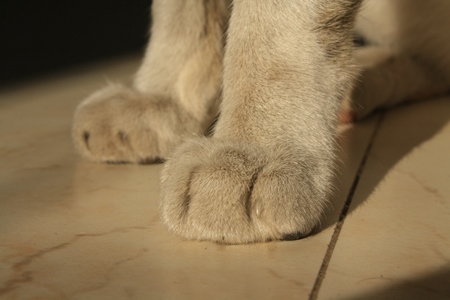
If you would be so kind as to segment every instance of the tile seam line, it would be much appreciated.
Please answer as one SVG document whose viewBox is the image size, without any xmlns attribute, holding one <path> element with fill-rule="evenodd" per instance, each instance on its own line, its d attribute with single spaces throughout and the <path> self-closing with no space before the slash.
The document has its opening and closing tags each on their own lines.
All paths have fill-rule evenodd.
<svg viewBox="0 0 450 300">
<path fill-rule="evenodd" d="M 354 195 L 359 183 L 359 181 L 364 170 L 367 161 L 379 132 L 385 116 L 385 112 L 381 112 L 381 114 L 378 119 L 375 128 L 371 134 L 370 141 L 365 150 L 364 155 L 360 163 L 356 174 L 351 186 L 349 193 L 345 202 L 341 210 L 337 224 L 335 226 L 333 234 L 331 238 L 318 273 L 312 289 L 308 299 L 311 300 L 317 300 L 321 286 L 325 277 L 329 264 L 342 229 L 348 212 L 352 202 Z"/>
</svg>

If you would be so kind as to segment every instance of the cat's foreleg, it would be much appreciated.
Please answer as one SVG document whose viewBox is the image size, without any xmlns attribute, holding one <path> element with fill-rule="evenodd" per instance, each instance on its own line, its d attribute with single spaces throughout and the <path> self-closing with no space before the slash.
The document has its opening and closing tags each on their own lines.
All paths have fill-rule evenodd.
<svg viewBox="0 0 450 300">
<path fill-rule="evenodd" d="M 144 60 L 131 87 L 116 84 L 112 84 L 96 92 L 82 102 L 75 113 L 73 129 L 73 139 L 78 152 L 84 157 L 94 161 L 147 163 L 165 157 L 187 137 L 200 134 L 207 128 L 215 115 L 222 81 L 222 67 L 224 36 L 229 16 L 229 0 L 190 1 L 168 0 L 154 0 L 152 8 L 152 20 L 151 39 L 146 51 Z"/>
<path fill-rule="evenodd" d="M 224 84 L 221 114 L 213 138 L 194 139 L 182 145 L 168 162 L 162 174 L 162 219 L 171 231 L 190 239 L 205 240 L 228 243 L 244 243 L 296 237 L 308 234 L 318 223 L 326 205 L 333 168 L 336 122 L 341 99 L 351 84 L 352 24 L 361 1 L 349 0 L 283 1 L 235 0 L 231 17 L 224 63 Z"/>
</svg>

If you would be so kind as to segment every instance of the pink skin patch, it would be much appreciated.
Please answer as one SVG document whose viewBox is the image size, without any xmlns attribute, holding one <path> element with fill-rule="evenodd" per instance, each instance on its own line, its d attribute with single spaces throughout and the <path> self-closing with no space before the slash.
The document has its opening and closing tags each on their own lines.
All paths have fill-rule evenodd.
<svg viewBox="0 0 450 300">
<path fill-rule="evenodd" d="M 353 111 L 347 110 L 343 110 L 345 111 L 341 111 L 338 117 L 338 119 L 339 123 L 344 124 L 352 123 L 356 121 L 356 116 Z"/>
</svg>

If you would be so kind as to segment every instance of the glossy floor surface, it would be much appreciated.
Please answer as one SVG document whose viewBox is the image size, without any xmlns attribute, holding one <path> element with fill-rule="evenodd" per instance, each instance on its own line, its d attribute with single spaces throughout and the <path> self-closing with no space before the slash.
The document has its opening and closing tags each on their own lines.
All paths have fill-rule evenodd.
<svg viewBox="0 0 450 300">
<path fill-rule="evenodd" d="M 83 98 L 107 81 L 129 81 L 139 62 L 138 58 L 131 57 L 78 69 L 65 74 L 3 89 L 0 96 L 0 299 L 410 299 L 450 299 L 450 97 L 442 98 L 397 108 L 341 130 L 341 157 L 335 181 L 336 190 L 326 219 L 322 220 L 322 231 L 303 240 L 232 246 L 227 246 L 204 242 L 185 241 L 171 234 L 161 225 L 158 213 L 159 197 L 159 176 L 163 165 L 111 165 L 90 163 L 79 158 L 73 150 L 70 137 L 71 120 L 75 107 Z"/>
</svg>

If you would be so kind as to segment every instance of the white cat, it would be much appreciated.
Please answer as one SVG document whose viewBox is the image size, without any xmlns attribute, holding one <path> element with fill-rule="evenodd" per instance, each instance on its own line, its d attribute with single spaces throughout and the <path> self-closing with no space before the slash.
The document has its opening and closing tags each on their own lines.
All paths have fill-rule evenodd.
<svg viewBox="0 0 450 300">
<path fill-rule="evenodd" d="M 318 223 L 326 205 L 333 170 L 337 119 L 343 98 L 350 100 L 344 120 L 364 117 L 377 107 L 393 105 L 405 100 L 419 99 L 447 92 L 450 86 L 450 0 L 371 0 L 361 5 L 362 0 L 233 0 L 155 0 L 152 7 L 153 21 L 151 37 L 144 60 L 131 87 L 111 85 L 93 94 L 77 108 L 73 129 L 74 144 L 82 156 L 93 161 L 145 163 L 168 157 L 162 176 L 162 219 L 171 231 L 190 239 L 234 243 L 245 243 L 306 236 Z M 352 52 L 355 20 L 360 7 L 361 11 L 355 27 L 369 45 Z M 220 103 L 220 115 L 211 138 L 201 137 L 217 114 Z"/>
</svg>

